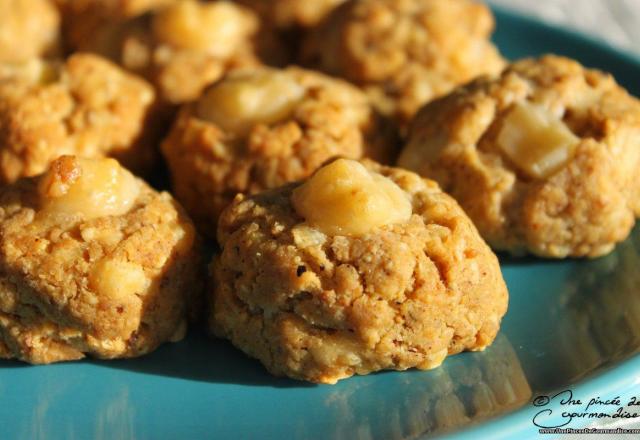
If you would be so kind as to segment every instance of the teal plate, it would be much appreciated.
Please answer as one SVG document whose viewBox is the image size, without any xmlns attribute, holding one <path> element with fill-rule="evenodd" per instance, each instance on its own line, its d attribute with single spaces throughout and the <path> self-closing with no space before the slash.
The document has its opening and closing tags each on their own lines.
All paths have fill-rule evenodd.
<svg viewBox="0 0 640 440">
<path fill-rule="evenodd" d="M 538 431 L 531 421 L 541 408 L 531 404 L 535 397 L 571 388 L 576 396 L 601 397 L 638 393 L 640 365 L 640 227 L 608 257 L 590 261 L 553 261 L 502 258 L 502 267 L 510 292 L 510 308 L 497 341 L 483 353 L 465 353 L 449 358 L 441 368 L 430 371 L 385 372 L 342 381 L 334 386 L 317 386 L 269 376 L 258 363 L 243 356 L 226 342 L 208 340 L 200 334 L 191 334 L 184 342 L 163 346 L 156 352 L 141 359 L 113 361 L 86 361 L 35 367 L 7 361 L 0 362 L 0 439 L 107 439 L 111 440 L 150 439 L 260 438 L 264 439 L 297 438 L 391 439 L 443 435 L 458 439 L 535 437 Z M 612 72 L 623 85 L 638 96 L 640 89 L 640 61 L 596 41 L 497 9 L 497 44 L 509 59 L 550 52 L 571 56 L 589 65 Z M 550 420 L 557 416 L 556 412 L 545 419 L 546 426 L 564 423 Z"/>
</svg>

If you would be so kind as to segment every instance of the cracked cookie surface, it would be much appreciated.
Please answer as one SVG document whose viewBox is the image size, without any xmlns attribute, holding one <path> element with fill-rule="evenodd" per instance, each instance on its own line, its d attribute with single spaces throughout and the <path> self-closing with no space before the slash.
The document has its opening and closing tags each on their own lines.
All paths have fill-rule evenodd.
<svg viewBox="0 0 640 440">
<path fill-rule="evenodd" d="M 518 254 L 529 252 L 546 257 L 596 257 L 610 252 L 618 241 L 626 239 L 640 212 L 640 180 L 636 177 L 640 163 L 640 102 L 620 87 L 610 75 L 583 67 L 570 59 L 554 56 L 517 61 L 498 76 L 478 80 L 423 108 L 414 119 L 409 138 L 398 163 L 436 181 L 461 204 L 486 240 L 496 249 Z"/>
<path fill-rule="evenodd" d="M 230 340 L 247 354 L 260 360 L 271 373 L 321 383 L 332 383 L 355 374 L 365 374 L 382 369 L 435 368 L 449 355 L 466 350 L 482 350 L 493 341 L 507 307 L 507 292 L 496 257 L 480 237 L 472 223 L 452 198 L 442 192 L 435 183 L 410 172 L 365 162 L 368 169 L 389 179 L 403 191 L 411 202 L 412 214 L 408 220 L 375 228 L 361 235 L 328 235 L 307 226 L 292 205 L 291 195 L 301 184 L 293 184 L 251 196 L 238 196 L 220 217 L 218 240 L 222 250 L 212 263 L 212 306 L 209 323 L 213 333 Z"/>
<path fill-rule="evenodd" d="M 123 169 L 112 159 L 90 160 L 64 156 L 54 162 L 47 173 L 36 177 L 26 178 L 0 188 L 0 357 L 17 359 L 36 364 L 78 359 L 86 355 L 101 358 L 133 357 L 148 353 L 167 340 L 180 340 L 185 333 L 187 311 L 192 295 L 198 294 L 200 258 L 194 228 L 182 210 L 168 193 L 158 193 Z"/>
</svg>

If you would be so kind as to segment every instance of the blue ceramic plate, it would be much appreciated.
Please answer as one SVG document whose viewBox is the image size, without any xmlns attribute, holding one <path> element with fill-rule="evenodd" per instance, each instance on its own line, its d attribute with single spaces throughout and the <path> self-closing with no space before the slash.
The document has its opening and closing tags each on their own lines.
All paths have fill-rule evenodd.
<svg viewBox="0 0 640 440">
<path fill-rule="evenodd" d="M 526 438 L 538 435 L 531 419 L 542 409 L 531 404 L 534 397 L 570 388 L 577 397 L 602 397 L 633 393 L 640 360 L 640 252 L 640 228 L 608 257 L 592 261 L 501 260 L 511 296 L 510 307 L 497 342 L 483 353 L 465 353 L 448 359 L 442 368 L 431 371 L 387 372 L 345 380 L 334 386 L 316 386 L 269 376 L 258 363 L 245 357 L 226 343 L 191 334 L 184 342 L 165 346 L 145 358 L 121 361 L 87 361 L 34 367 L 12 362 L 0 362 L 0 439 L 144 439 L 267 438 L 376 438 L 380 439 L 413 438 L 432 435 L 450 435 L 456 438 Z M 640 91 L 640 61 L 596 41 L 497 9 L 497 44 L 509 58 L 553 52 L 575 57 L 586 64 L 612 72 L 621 83 L 637 95 Z M 554 407 L 554 415 L 543 414 L 546 425 L 565 423 L 551 420 L 559 415 Z M 578 427 L 588 422 L 574 421 L 571 426 Z"/>
</svg>

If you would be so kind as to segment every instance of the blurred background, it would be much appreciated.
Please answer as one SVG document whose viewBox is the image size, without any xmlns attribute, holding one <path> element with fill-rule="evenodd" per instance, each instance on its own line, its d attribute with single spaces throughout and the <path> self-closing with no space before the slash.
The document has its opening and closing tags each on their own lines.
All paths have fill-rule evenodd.
<svg viewBox="0 0 640 440">
<path fill-rule="evenodd" d="M 640 55 L 640 0 L 487 0 L 491 4 L 501 6 L 540 17 L 551 23 L 566 25 L 578 30 L 601 38 L 613 45 L 633 52 Z"/>
</svg>

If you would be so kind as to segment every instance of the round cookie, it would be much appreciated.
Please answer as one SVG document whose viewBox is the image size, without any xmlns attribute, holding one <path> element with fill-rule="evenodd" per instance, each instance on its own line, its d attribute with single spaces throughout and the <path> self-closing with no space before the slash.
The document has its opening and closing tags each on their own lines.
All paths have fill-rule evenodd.
<svg viewBox="0 0 640 440">
<path fill-rule="evenodd" d="M 156 157 L 154 127 L 153 123 L 155 95 L 153 87 L 140 78 L 132 75 L 106 60 L 92 54 L 73 54 L 64 63 L 33 60 L 19 69 L 0 70 L 0 100 L 0 183 L 10 183 L 23 176 L 32 176 L 43 172 L 52 160 L 63 154 L 72 154 L 84 157 L 115 157 L 134 172 L 145 174 L 152 169 Z"/>
<path fill-rule="evenodd" d="M 184 107 L 179 114 L 169 135 L 162 144 L 162 150 L 172 177 L 172 189 L 203 232 L 211 237 L 215 236 L 216 221 L 223 208 L 228 205 L 237 193 L 253 193 L 307 177 L 324 162 L 336 156 L 355 158 L 366 156 L 388 163 L 394 159 L 396 147 L 396 135 L 389 123 L 372 110 L 364 94 L 350 84 L 310 71 L 292 67 L 280 70 L 266 68 L 233 72 L 207 90 L 197 102 Z"/>
<path fill-rule="evenodd" d="M 480 79 L 423 108 L 413 121 L 408 142 L 397 164 L 436 180 L 458 201 L 472 219 L 485 239 L 496 249 L 518 254 L 529 252 L 546 257 L 596 257 L 610 252 L 618 242 L 627 237 L 640 211 L 640 181 L 636 176 L 640 160 L 640 102 L 620 87 L 610 75 L 583 67 L 575 61 L 555 56 L 517 61 L 498 76 Z"/>
<path fill-rule="evenodd" d="M 256 52 L 268 52 L 274 44 L 267 35 L 260 34 L 260 21 L 253 11 L 229 1 L 159 0 L 135 8 L 105 7 L 102 0 L 91 0 L 78 3 L 69 2 L 65 16 L 65 33 L 68 44 L 75 50 L 90 51 L 109 58 L 127 69 L 145 77 L 157 87 L 160 99 L 170 104 L 180 104 L 197 98 L 205 87 L 220 78 L 228 70 L 239 67 L 254 66 L 261 64 Z"/>
<path fill-rule="evenodd" d="M 320 169 L 304 183 L 297 183 L 251 196 L 238 196 L 220 217 L 218 235 L 221 252 L 212 262 L 213 286 L 209 323 L 213 334 L 229 339 L 247 354 L 260 360 L 271 373 L 321 383 L 332 383 L 355 374 L 365 374 L 382 369 L 435 368 L 449 355 L 466 350 L 482 350 L 493 341 L 507 307 L 508 295 L 497 259 L 459 206 L 433 182 L 401 169 L 384 167 L 369 161 L 361 163 L 340 158 Z"/>
<path fill-rule="evenodd" d="M 59 13 L 50 0 L 0 0 L 0 63 L 23 63 L 35 57 L 53 55 L 58 53 L 60 40 L 59 30 L 60 20 Z"/>
<path fill-rule="evenodd" d="M 123 168 L 113 159 L 78 159 L 72 156 L 62 156 L 42 175 L 24 179 L 0 188 L 0 357 L 17 359 L 36 364 L 78 359 L 87 355 L 100 358 L 132 357 L 150 352 L 163 342 L 181 339 L 185 332 L 187 308 L 192 296 L 198 294 L 200 258 L 193 225 L 168 193 L 157 193 Z"/>
<path fill-rule="evenodd" d="M 484 5 L 471 0 L 350 0 L 333 11 L 322 24 L 312 31 L 302 49 L 303 62 L 334 75 L 342 77 L 364 88 L 382 112 L 395 117 L 404 127 L 422 104 L 481 74 L 497 73 L 504 67 L 504 61 L 489 40 L 494 24 L 490 10 Z"/>
</svg>

